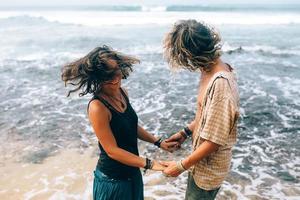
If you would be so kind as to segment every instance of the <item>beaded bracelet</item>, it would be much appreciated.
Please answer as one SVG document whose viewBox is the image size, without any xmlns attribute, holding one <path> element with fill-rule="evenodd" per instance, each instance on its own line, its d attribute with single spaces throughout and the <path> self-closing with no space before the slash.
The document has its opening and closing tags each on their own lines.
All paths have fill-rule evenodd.
<svg viewBox="0 0 300 200">
<path fill-rule="evenodd" d="M 176 161 L 176 166 L 180 171 L 181 172 L 187 171 L 186 170 L 183 165 L 182 162 L 183 161 L 178 161 L 177 163 Z"/>
</svg>

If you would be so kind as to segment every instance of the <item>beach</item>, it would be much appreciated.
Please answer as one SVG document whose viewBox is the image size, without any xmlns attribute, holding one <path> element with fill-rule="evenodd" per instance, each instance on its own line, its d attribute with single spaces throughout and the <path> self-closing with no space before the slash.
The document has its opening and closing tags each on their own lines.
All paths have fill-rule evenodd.
<svg viewBox="0 0 300 200">
<path fill-rule="evenodd" d="M 86 108 L 91 95 L 80 97 L 76 94 L 66 98 L 68 89 L 61 80 L 61 69 L 64 64 L 84 55 L 95 47 L 106 44 L 117 50 L 139 58 L 142 62 L 135 67 L 133 72 L 123 83 L 129 94 L 131 103 L 139 118 L 139 123 L 150 132 L 157 136 L 167 137 L 183 128 L 195 115 L 196 97 L 200 74 L 184 71 L 175 72 L 170 70 L 162 55 L 163 51 L 162 42 L 164 35 L 176 20 L 193 18 L 206 21 L 216 26 L 223 37 L 223 59 L 232 65 L 238 78 L 241 101 L 238 142 L 234 148 L 231 170 L 216 199 L 287 199 L 291 200 L 300 198 L 300 97 L 300 26 L 299 4 L 285 7 L 276 7 L 246 8 L 237 6 L 233 8 L 221 7 L 217 9 L 165 6 L 161 7 L 111 7 L 100 10 L 88 8 L 71 10 L 63 8 L 59 9 L 0 9 L 0 74 L 1 78 L 0 91 L 0 175 L 0 199 L 17 200 L 49 199 L 53 200 L 68 199 L 91 199 L 93 180 L 93 174 L 99 154 L 96 137 L 87 118 Z M 187 180 L 187 172 L 176 178 L 168 178 L 157 172 L 148 171 L 144 176 L 145 190 L 145 199 L 178 200 L 183 199 Z M 140 155 L 161 160 L 179 160 L 191 152 L 191 141 L 187 141 L 179 151 L 173 154 L 164 152 L 153 145 L 139 142 Z"/>
</svg>

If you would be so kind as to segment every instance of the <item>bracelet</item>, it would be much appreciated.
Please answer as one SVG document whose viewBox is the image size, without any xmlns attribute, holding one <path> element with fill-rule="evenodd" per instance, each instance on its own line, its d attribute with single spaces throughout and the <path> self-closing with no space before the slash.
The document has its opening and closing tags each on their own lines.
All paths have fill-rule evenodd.
<svg viewBox="0 0 300 200">
<path fill-rule="evenodd" d="M 181 172 L 187 171 L 186 170 L 183 165 L 182 162 L 183 161 L 178 161 L 177 163 L 176 161 L 176 165 L 177 167 L 180 171 Z"/>
<path fill-rule="evenodd" d="M 153 161 L 148 158 L 146 158 L 146 165 L 143 167 L 146 169 L 152 169 L 153 167 L 153 163 L 154 165 Z"/>
<path fill-rule="evenodd" d="M 154 164 L 154 162 L 148 158 L 146 158 L 146 163 L 144 167 L 145 170 L 144 171 L 145 174 L 148 169 L 152 169 Z"/>
<path fill-rule="evenodd" d="M 146 158 L 146 163 L 144 167 L 146 169 L 151 169 L 152 163 L 152 161 L 148 158 Z"/>
<path fill-rule="evenodd" d="M 160 146 L 163 140 L 162 137 L 160 138 L 155 142 L 154 141 L 154 145 L 160 148 Z"/>
<path fill-rule="evenodd" d="M 188 127 L 187 125 L 186 128 L 185 126 L 183 130 L 187 136 L 191 136 L 193 133 Z"/>
</svg>

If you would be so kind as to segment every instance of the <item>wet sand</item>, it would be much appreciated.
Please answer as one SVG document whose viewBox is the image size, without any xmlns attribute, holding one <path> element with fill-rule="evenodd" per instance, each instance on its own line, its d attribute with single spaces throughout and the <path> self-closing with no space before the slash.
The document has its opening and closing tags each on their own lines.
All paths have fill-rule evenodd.
<svg viewBox="0 0 300 200">
<path fill-rule="evenodd" d="M 12 161 L 6 161 L 4 165 L 0 167 L 0 173 L 2 176 L 0 180 L 1 189 L 0 190 L 0 199 L 10 200 L 29 199 L 33 200 L 50 199 L 91 199 L 92 179 L 92 174 L 97 158 L 91 155 L 93 151 L 91 147 L 83 152 L 76 150 L 65 150 L 53 156 L 46 158 L 42 163 L 36 164 L 24 164 Z"/>
<path fill-rule="evenodd" d="M 61 151 L 47 158 L 40 163 L 22 163 L 16 159 L 6 160 L 0 167 L 0 173 L 2 176 L 0 180 L 1 189 L 0 190 L 0 199 L 11 200 L 37 200 L 50 199 L 57 200 L 62 199 L 87 200 L 92 199 L 92 193 L 93 171 L 97 162 L 97 155 L 98 151 L 97 147 L 90 147 L 83 150 L 73 149 Z M 186 176 L 177 179 L 167 179 L 159 172 L 148 171 L 144 174 L 145 196 L 145 200 L 160 199 L 179 199 L 183 198 L 184 192 L 184 187 L 180 186 L 185 179 Z M 175 184 L 171 182 L 175 180 Z"/>
<path fill-rule="evenodd" d="M 88 200 L 92 199 L 92 194 L 93 172 L 97 162 L 98 148 L 95 146 L 81 150 L 77 149 L 62 150 L 44 160 L 40 163 L 23 163 L 19 161 L 6 159 L 5 162 L 1 162 L 0 171 L 1 176 L 0 183 L 0 200 L 42 200 L 46 199 L 55 200 Z M 158 199 L 165 200 L 177 200 L 184 199 L 187 177 L 187 172 L 176 178 L 166 178 L 159 172 L 149 171 L 143 176 L 144 182 L 145 196 L 145 200 L 154 200 Z M 232 171 L 231 174 L 227 179 L 220 191 L 217 198 L 218 200 L 235 199 L 239 199 L 240 194 L 247 189 L 247 186 L 251 185 L 251 181 L 239 176 Z M 175 159 L 182 156 L 188 152 L 179 151 L 172 154 L 168 153 L 164 153 L 160 150 L 151 153 L 151 157 L 161 160 L 164 158 L 167 160 Z M 285 191 L 286 199 L 296 199 L 299 194 L 299 189 L 295 186 Z M 256 193 L 252 195 L 248 195 L 247 199 L 265 199 Z M 145 150 L 151 151 L 151 146 L 142 146 L 141 153 Z"/>
</svg>

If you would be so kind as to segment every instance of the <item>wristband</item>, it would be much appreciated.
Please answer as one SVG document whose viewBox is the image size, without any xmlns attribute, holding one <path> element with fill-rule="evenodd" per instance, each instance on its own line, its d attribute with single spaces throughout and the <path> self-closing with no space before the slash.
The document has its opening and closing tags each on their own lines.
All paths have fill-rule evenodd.
<svg viewBox="0 0 300 200">
<path fill-rule="evenodd" d="M 146 169 L 151 169 L 152 161 L 148 158 L 146 158 L 146 163 L 144 167 Z"/>
<path fill-rule="evenodd" d="M 163 140 L 162 137 L 160 138 L 155 142 L 154 141 L 154 145 L 160 148 L 160 146 Z"/>
<path fill-rule="evenodd" d="M 144 171 L 145 174 L 148 169 L 152 169 L 154 164 L 153 161 L 152 161 L 148 158 L 146 158 L 146 163 L 144 167 L 145 170 Z"/>
<path fill-rule="evenodd" d="M 187 136 L 191 136 L 193 133 L 188 127 L 187 125 L 186 128 L 185 126 L 183 130 Z"/>
<path fill-rule="evenodd" d="M 178 161 L 177 163 L 176 161 L 176 165 L 177 167 L 180 171 L 181 172 L 187 171 L 186 170 L 183 165 L 182 162 L 183 161 Z"/>
</svg>

